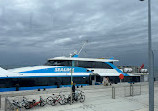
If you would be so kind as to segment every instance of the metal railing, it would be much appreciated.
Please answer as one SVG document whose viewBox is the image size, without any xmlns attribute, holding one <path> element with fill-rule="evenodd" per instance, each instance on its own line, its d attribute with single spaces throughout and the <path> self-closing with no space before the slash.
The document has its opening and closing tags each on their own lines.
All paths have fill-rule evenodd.
<svg viewBox="0 0 158 111">
<path fill-rule="evenodd" d="M 19 111 L 19 109 L 12 104 L 8 98 L 9 97 L 5 97 L 5 102 L 4 111 L 16 111 L 14 110 Z"/>
<path fill-rule="evenodd" d="M 132 96 L 141 95 L 141 84 L 131 84 L 129 85 L 117 87 L 112 86 L 112 99 L 116 99 L 116 96 L 121 97 L 128 97 Z"/>
<path fill-rule="evenodd" d="M 127 97 L 132 96 L 141 95 L 141 85 L 140 84 L 138 85 L 130 84 L 130 86 L 124 86 L 124 96 Z"/>
</svg>

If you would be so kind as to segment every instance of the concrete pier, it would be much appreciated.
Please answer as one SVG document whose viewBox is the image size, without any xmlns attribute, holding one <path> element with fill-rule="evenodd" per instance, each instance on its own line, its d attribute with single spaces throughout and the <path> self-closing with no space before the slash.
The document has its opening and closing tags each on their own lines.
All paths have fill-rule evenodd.
<svg viewBox="0 0 158 111">
<path fill-rule="evenodd" d="M 98 85 L 92 86 L 87 86 L 79 89 L 83 91 L 86 96 L 85 102 L 82 103 L 78 102 L 71 104 L 73 105 L 66 104 L 68 105 L 59 105 L 59 104 L 55 106 L 47 105 L 43 107 L 35 107 L 26 111 L 117 111 L 148 111 L 148 102 L 149 98 L 148 91 L 148 83 L 146 82 L 139 84 L 134 84 L 133 96 L 124 96 L 126 95 L 124 94 L 128 95 L 130 87 L 129 88 L 127 87 L 131 85 L 129 83 L 115 84 L 117 85 L 107 86 Z M 49 96 L 53 93 L 57 94 L 62 91 L 63 91 L 63 94 L 68 95 L 69 93 L 69 88 L 59 88 L 57 89 L 49 89 L 45 91 L 26 91 L 10 92 L 6 92 L 0 93 L 2 97 L 2 101 L 1 105 L 2 107 L 0 111 L 4 111 L 4 100 L 5 96 L 8 96 L 9 99 L 19 98 L 23 96 L 24 96 L 31 99 L 39 99 L 39 96 L 43 96 L 41 97 L 46 98 Z M 158 111 L 158 98 L 157 100 L 158 94 L 158 82 L 155 82 L 155 111 Z M 112 98 L 112 87 L 115 87 L 115 99 Z M 141 86 L 141 94 L 135 94 L 138 93 L 140 89 L 140 84 Z M 22 111 L 25 110 L 24 108 Z M 126 90 L 124 89 L 127 88 Z"/>
</svg>

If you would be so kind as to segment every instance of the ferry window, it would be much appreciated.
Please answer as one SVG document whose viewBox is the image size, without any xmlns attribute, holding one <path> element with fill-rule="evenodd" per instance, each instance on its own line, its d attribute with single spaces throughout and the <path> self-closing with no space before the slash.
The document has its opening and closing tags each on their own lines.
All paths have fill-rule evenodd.
<svg viewBox="0 0 158 111">
<path fill-rule="evenodd" d="M 101 68 L 112 69 L 112 67 L 106 63 L 102 62 L 94 62 L 94 67 L 97 68 Z"/>
<path fill-rule="evenodd" d="M 92 62 L 86 61 L 78 61 L 77 64 L 74 65 L 78 67 L 91 68 L 92 66 Z"/>
<path fill-rule="evenodd" d="M 72 61 L 65 60 L 67 61 L 63 60 L 50 60 L 44 65 L 55 66 L 71 66 L 72 65 Z"/>
<path fill-rule="evenodd" d="M 76 63 L 75 61 L 75 66 L 79 67 L 90 68 L 99 68 L 112 69 L 112 67 L 106 63 L 102 62 L 86 61 L 77 61 Z"/>
</svg>

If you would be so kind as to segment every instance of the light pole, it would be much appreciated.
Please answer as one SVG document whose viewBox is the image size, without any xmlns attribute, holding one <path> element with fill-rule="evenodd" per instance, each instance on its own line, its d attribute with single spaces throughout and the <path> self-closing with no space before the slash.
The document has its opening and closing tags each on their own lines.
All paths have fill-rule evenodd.
<svg viewBox="0 0 158 111">
<path fill-rule="evenodd" d="M 152 50 L 152 57 L 153 69 L 154 78 L 155 78 L 154 67 L 154 50 Z M 154 81 L 155 81 L 155 80 L 154 79 Z"/>
<path fill-rule="evenodd" d="M 73 96 L 72 98 L 73 94 L 72 95 L 73 92 L 72 91 L 73 79 L 72 73 L 74 72 L 74 68 L 73 70 L 74 65 L 74 61 L 72 60 L 71 73 L 71 103 L 69 104 L 72 104 L 72 100 Z"/>
<path fill-rule="evenodd" d="M 155 76 L 156 76 L 155 73 L 155 68 L 154 70 L 155 66 L 154 62 L 155 60 L 155 56 L 154 52 L 157 51 L 158 51 L 158 50 L 152 50 L 153 63 L 153 69 L 154 73 L 153 71 L 154 74 L 154 82 L 156 77 Z"/>
<path fill-rule="evenodd" d="M 151 45 L 152 47 L 151 40 L 151 0 L 148 0 L 148 62 L 149 76 L 148 75 L 149 81 L 149 111 L 154 111 L 154 77 L 153 64 L 152 49 Z M 139 1 L 143 1 L 145 0 L 141 0 Z"/>
</svg>

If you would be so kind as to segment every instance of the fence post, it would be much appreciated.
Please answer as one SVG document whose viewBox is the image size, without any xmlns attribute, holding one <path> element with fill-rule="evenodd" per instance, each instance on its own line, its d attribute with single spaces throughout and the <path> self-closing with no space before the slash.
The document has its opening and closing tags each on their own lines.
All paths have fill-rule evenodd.
<svg viewBox="0 0 158 111">
<path fill-rule="evenodd" d="M 115 87 L 112 87 L 112 99 L 115 99 Z"/>
<path fill-rule="evenodd" d="M 7 97 L 5 97 L 5 109 L 3 110 L 7 111 Z"/>
<path fill-rule="evenodd" d="M 1 94 L 0 96 L 0 110 L 1 108 Z"/>
</svg>

